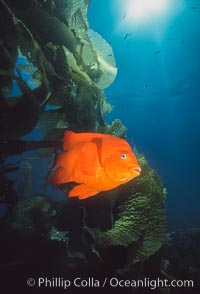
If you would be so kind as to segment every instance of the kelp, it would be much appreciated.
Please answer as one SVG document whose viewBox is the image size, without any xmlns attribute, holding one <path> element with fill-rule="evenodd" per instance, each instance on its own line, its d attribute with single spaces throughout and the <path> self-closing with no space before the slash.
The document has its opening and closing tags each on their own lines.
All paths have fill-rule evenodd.
<svg viewBox="0 0 200 294">
<path fill-rule="evenodd" d="M 21 83 L 20 74 L 20 66 L 18 69 L 17 58 L 19 49 L 31 64 L 37 68 L 40 73 L 40 86 L 33 90 L 26 86 L 26 80 L 24 83 L 22 95 L 10 100 L 17 101 L 14 108 L 11 107 L 7 110 L 3 109 L 1 139 L 17 139 L 28 133 L 35 128 L 41 125 L 44 132 L 44 138 L 48 140 L 48 132 L 51 133 L 55 126 L 62 124 L 63 128 L 72 124 L 76 130 L 80 131 L 84 129 L 84 125 L 88 131 L 98 130 L 98 126 L 105 126 L 104 116 L 109 109 L 109 105 L 102 90 L 98 87 L 97 80 L 104 74 L 99 66 L 97 49 L 89 38 L 88 33 L 89 27 L 78 21 L 71 26 L 67 20 L 69 16 L 65 14 L 65 20 L 61 21 L 59 17 L 60 5 L 60 0 L 49 6 L 35 1 L 31 1 L 24 6 L 20 1 L 18 5 L 10 1 L 2 1 L 1 5 L 6 13 L 3 18 L 4 22 L 10 21 L 11 30 L 7 30 L 4 25 L 1 33 L 2 39 L 0 57 L 4 58 L 6 53 L 9 57 L 5 63 L 7 67 L 10 63 L 10 67 L 4 69 L 1 65 L 1 77 L 2 89 L 12 89 L 12 80 L 16 80 Z M 60 111 L 54 124 L 49 127 L 49 119 L 46 120 L 46 129 L 44 126 L 45 106 L 59 107 Z M 83 15 L 87 10 L 87 4 L 80 0 L 81 10 Z M 1 104 L 6 106 L 7 100 L 4 96 L 5 90 L 1 94 Z M 18 72 L 18 77 L 13 74 L 14 70 Z M 31 114 L 28 108 L 33 108 Z M 14 48 L 9 52 L 10 47 Z M 88 45 L 90 49 L 85 49 Z M 21 91 L 21 85 L 18 85 Z M 87 113 L 84 111 L 87 107 Z M 10 40 L 14 40 L 12 44 Z"/>
<path fill-rule="evenodd" d="M 60 148 L 62 147 L 62 143 L 61 140 L 49 141 L 51 140 L 39 141 L 33 141 L 15 140 L 4 140 L 0 141 L 0 151 L 1 149 L 0 156 L 0 160 L 4 159 L 9 156 L 14 155 L 18 155 L 30 150 L 38 149 L 43 148 Z"/>
<path fill-rule="evenodd" d="M 0 107 L 0 137 L 1 163 L 7 156 L 21 154 L 30 150 L 39 150 L 44 148 L 53 155 L 54 149 L 61 149 L 64 130 L 69 129 L 79 132 L 100 132 L 114 135 L 125 139 L 127 129 L 119 119 L 114 120 L 109 126 L 105 120 L 105 115 L 112 110 L 112 106 L 107 102 L 103 89 L 109 86 L 115 79 L 117 72 L 114 55 L 111 47 L 100 35 L 89 28 L 87 17 L 87 10 L 89 1 L 81 0 L 18 1 L 2 0 L 0 12 Z M 12 183 L 5 178 L 7 174 L 18 169 L 17 165 L 4 165 L 0 171 L 2 177 L 3 191 L 8 196 L 1 201 L 8 204 L 9 209 L 6 218 L 7 223 L 22 237 L 16 240 L 20 248 L 24 241 L 22 234 L 29 236 L 28 244 L 44 244 L 48 248 L 52 246 L 52 242 L 61 249 L 64 257 L 69 262 L 61 265 L 71 273 L 74 269 L 96 270 L 96 261 L 102 271 L 108 263 L 115 264 L 115 256 L 113 252 L 120 252 L 124 258 L 123 265 L 117 264 L 115 269 L 108 267 L 109 274 L 113 274 L 119 269 L 126 271 L 137 263 L 142 263 L 161 248 L 165 235 L 165 196 L 166 192 L 159 177 L 155 171 L 150 168 L 144 156 L 137 154 L 143 171 L 141 176 L 122 188 L 106 192 L 81 202 L 77 199 L 57 203 L 46 196 L 39 196 L 34 194 L 34 198 L 21 199 L 15 208 L 17 194 L 11 189 Z M 18 57 L 25 57 L 27 63 L 38 70 L 28 72 L 30 79 L 34 79 L 34 73 L 39 75 L 40 83 L 32 89 L 23 78 L 23 68 L 18 65 Z M 41 139 L 37 141 L 24 141 L 21 137 L 33 131 L 40 131 Z M 17 83 L 21 94 L 14 98 L 8 97 L 13 87 L 13 82 Z M 8 198 L 9 192 L 13 197 L 13 202 Z M 39 250 L 32 255 L 37 259 Z M 25 187 L 22 187 L 21 194 L 25 193 Z M 45 249 L 40 255 L 45 254 Z"/>
</svg>

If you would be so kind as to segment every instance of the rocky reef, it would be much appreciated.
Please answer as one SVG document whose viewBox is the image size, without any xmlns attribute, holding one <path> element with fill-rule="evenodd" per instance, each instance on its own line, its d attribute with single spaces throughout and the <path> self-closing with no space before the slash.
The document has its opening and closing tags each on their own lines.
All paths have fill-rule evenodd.
<svg viewBox="0 0 200 294">
<path fill-rule="evenodd" d="M 166 192 L 157 173 L 150 168 L 144 156 L 137 154 L 143 171 L 141 177 L 118 189 L 102 193 L 95 197 L 81 201 L 74 199 L 58 201 L 34 190 L 30 180 L 31 169 L 28 162 L 23 174 L 23 186 L 18 191 L 7 175 L 21 172 L 22 165 L 9 161 L 11 155 L 18 155 L 33 150 L 40 160 L 45 156 L 51 159 L 52 154 L 62 146 L 63 133 L 66 128 L 79 132 L 98 132 L 112 134 L 122 138 L 126 137 L 126 128 L 118 118 L 110 125 L 106 124 L 105 115 L 112 110 L 112 106 L 107 102 L 104 90 L 115 80 L 117 69 L 112 48 L 100 35 L 89 27 L 87 12 L 89 1 L 83 0 L 51 0 L 43 1 L 33 0 L 23 1 L 1 0 L 0 5 L 0 113 L 1 182 L 0 202 L 6 206 L 6 211 L 1 218 L 1 234 L 0 267 L 1 275 L 6 280 L 11 274 L 18 285 L 28 275 L 32 276 L 41 274 L 71 276 L 77 275 L 94 276 L 116 275 L 129 278 L 137 272 L 137 277 L 143 276 L 150 258 L 158 255 L 165 239 L 165 200 Z M 24 136 L 32 134 L 33 131 L 40 135 L 38 140 L 25 140 Z M 156 270 L 160 272 L 161 258 L 157 258 Z"/>
</svg>

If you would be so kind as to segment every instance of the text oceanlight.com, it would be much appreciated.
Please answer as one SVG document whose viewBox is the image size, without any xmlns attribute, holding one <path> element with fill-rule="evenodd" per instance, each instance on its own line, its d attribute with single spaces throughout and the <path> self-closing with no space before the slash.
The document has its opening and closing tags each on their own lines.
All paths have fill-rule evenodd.
<svg viewBox="0 0 200 294">
<path fill-rule="evenodd" d="M 182 288 L 191 288 L 195 286 L 193 280 L 177 280 L 159 279 L 161 278 L 153 279 L 147 278 L 135 280 L 133 279 L 120 279 L 115 277 L 107 278 L 102 279 L 102 280 L 91 277 L 84 279 L 80 277 L 77 277 L 73 279 L 67 279 L 60 277 L 46 278 L 48 277 L 41 277 L 37 278 L 30 278 L 27 280 L 27 284 L 29 287 L 50 288 L 62 288 L 66 290 L 71 287 L 84 288 L 96 288 L 105 287 L 118 288 L 116 287 L 123 288 L 148 288 L 153 290 L 157 288 L 171 288 L 169 287 L 177 288 L 175 287 Z"/>
</svg>

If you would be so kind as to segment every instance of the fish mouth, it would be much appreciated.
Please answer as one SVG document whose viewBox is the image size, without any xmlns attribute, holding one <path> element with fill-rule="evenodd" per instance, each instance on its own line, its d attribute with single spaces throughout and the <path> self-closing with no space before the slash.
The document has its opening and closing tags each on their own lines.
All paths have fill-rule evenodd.
<svg viewBox="0 0 200 294">
<path fill-rule="evenodd" d="M 139 176 L 141 172 L 141 168 L 139 167 L 132 167 L 130 168 L 131 170 L 132 171 Z"/>
</svg>

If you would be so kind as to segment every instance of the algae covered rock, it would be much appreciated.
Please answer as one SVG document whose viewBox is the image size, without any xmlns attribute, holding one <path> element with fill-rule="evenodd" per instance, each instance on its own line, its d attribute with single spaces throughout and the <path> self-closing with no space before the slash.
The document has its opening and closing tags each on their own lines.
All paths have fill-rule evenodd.
<svg viewBox="0 0 200 294">
<path fill-rule="evenodd" d="M 131 257 L 129 261 L 131 263 L 144 260 L 157 251 L 161 246 L 165 237 L 165 228 L 166 224 L 165 213 L 165 199 L 166 191 L 163 187 L 162 183 L 157 173 L 148 166 L 147 162 L 143 156 L 139 156 L 139 160 L 142 170 L 141 176 L 134 180 L 125 191 L 121 190 L 122 194 L 129 195 L 117 208 L 117 212 L 115 217 L 115 221 L 112 229 L 102 232 L 98 230 L 95 231 L 97 246 L 104 247 L 112 247 L 121 246 L 126 247 Z"/>
</svg>

